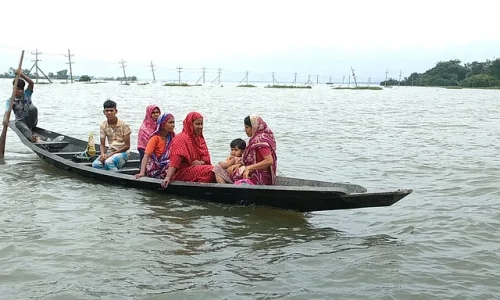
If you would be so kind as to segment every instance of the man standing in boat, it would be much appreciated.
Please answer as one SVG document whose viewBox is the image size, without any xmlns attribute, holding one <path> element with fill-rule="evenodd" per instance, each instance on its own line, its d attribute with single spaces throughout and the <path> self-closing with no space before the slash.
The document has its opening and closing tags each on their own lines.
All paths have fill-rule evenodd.
<svg viewBox="0 0 500 300">
<path fill-rule="evenodd" d="M 33 135 L 32 130 L 36 127 L 38 120 L 38 112 L 36 106 L 33 105 L 31 98 L 34 87 L 34 82 L 27 76 L 21 72 L 19 72 L 19 78 L 17 86 L 12 88 L 16 89 L 13 109 L 15 116 L 15 125 L 23 134 L 26 138 L 33 142 L 38 140 L 37 136 Z M 3 123 L 4 126 L 8 126 L 7 114 L 4 114 Z M 10 106 L 10 98 L 6 102 L 6 111 L 8 111 Z M 25 91 L 26 82 L 29 84 Z M 14 85 L 15 79 L 13 83 Z"/>
<path fill-rule="evenodd" d="M 99 157 L 93 162 L 92 166 L 95 168 L 117 171 L 125 165 L 129 158 L 130 140 L 131 129 L 126 122 L 116 117 L 117 110 L 115 101 L 110 100 L 106 100 L 103 105 L 104 108 L 103 112 L 107 120 L 100 124 L 100 149 L 101 153 Z M 109 146 L 106 152 L 106 139 Z"/>
</svg>

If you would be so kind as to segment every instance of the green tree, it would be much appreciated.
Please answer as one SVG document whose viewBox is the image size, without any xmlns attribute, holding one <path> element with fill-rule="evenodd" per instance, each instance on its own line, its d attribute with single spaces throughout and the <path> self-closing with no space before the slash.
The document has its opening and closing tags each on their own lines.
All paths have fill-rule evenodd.
<svg viewBox="0 0 500 300">
<path fill-rule="evenodd" d="M 90 82 L 91 80 L 90 76 L 86 75 L 82 75 L 79 80 L 79 81 L 84 82 Z"/>
<path fill-rule="evenodd" d="M 480 74 L 485 73 L 486 69 L 488 64 L 485 62 L 481 62 L 473 61 L 475 62 L 465 64 L 465 68 L 467 69 L 466 77 L 470 77 L 471 76 Z"/>
<path fill-rule="evenodd" d="M 498 79 L 500 79 L 500 59 L 496 59 L 492 61 L 491 61 L 487 68 L 487 72 L 486 73 Z"/>
<path fill-rule="evenodd" d="M 463 81 L 461 85 L 465 87 L 488 87 L 495 86 L 498 82 L 493 76 L 486 74 L 477 74 L 479 75 L 474 75 L 467 78 Z"/>
<path fill-rule="evenodd" d="M 387 86 L 385 85 L 390 86 L 399 85 L 399 81 L 395 79 L 391 78 L 386 81 L 383 81 L 379 84 L 382 86 Z"/>
</svg>

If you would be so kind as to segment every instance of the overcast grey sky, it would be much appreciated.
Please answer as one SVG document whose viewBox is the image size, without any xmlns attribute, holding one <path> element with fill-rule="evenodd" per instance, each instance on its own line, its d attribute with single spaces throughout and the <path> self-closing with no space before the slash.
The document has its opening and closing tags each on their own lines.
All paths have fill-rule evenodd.
<svg viewBox="0 0 500 300">
<path fill-rule="evenodd" d="M 223 79 L 240 80 L 248 69 L 253 80 L 269 80 L 271 72 L 276 72 L 276 78 L 283 81 L 292 80 L 294 71 L 299 73 L 299 81 L 307 80 L 307 75 L 320 75 L 323 82 L 331 76 L 338 81 L 354 67 L 360 80 L 384 80 L 386 68 L 392 77 L 397 77 L 401 69 L 404 77 L 415 71 L 422 72 L 432 67 L 437 61 L 458 58 L 464 62 L 491 59 L 499 53 L 500 33 L 495 22 L 498 5 L 495 1 L 478 0 L 474 1 L 395 1 L 391 0 L 369 1 L 274 1 L 270 0 L 236 1 L 223 0 L 141 1 L 88 0 L 75 2 L 54 0 L 40 1 L 25 0 L 21 2 L 5 1 L 2 5 L 4 27 L 0 32 L 0 73 L 17 65 L 21 49 L 27 50 L 23 67 L 29 68 L 33 64 L 31 52 L 38 48 L 42 52 L 40 65 L 45 74 L 67 68 L 67 48 L 74 54 L 74 73 L 98 76 L 122 76 L 118 61 L 127 60 L 127 75 L 135 75 L 144 80 L 152 78 L 148 66 L 151 60 L 155 63 L 157 78 L 176 79 L 175 67 L 184 67 L 183 78 L 197 80 L 203 66 L 210 68 L 207 80 L 216 77 L 215 68 L 223 68 Z"/>
</svg>

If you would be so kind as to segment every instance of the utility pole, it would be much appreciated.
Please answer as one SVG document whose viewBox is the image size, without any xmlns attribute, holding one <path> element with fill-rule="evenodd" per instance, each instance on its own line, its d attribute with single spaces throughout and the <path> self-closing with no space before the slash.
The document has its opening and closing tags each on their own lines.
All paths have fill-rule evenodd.
<svg viewBox="0 0 500 300">
<path fill-rule="evenodd" d="M 40 52 L 39 53 L 37 48 L 35 52 L 36 53 L 31 52 L 32 55 L 35 55 L 35 60 L 32 60 L 34 63 L 36 79 L 36 83 L 38 83 L 39 76 L 38 71 L 38 61 L 42 61 L 38 59 L 38 55 L 39 55 L 43 54 Z M 33 70 L 33 67 L 32 68 Z"/>
<path fill-rule="evenodd" d="M 69 60 L 69 62 L 65 64 L 69 64 L 70 74 L 70 79 L 71 83 L 73 83 L 72 70 L 72 63 L 75 63 L 71 61 L 71 57 L 75 55 L 71 55 L 70 50 L 69 48 L 68 50 L 68 54 L 67 56 Z"/>
<path fill-rule="evenodd" d="M 400 86 L 401 82 L 402 70 L 400 70 L 399 81 L 398 86 Z"/>
<path fill-rule="evenodd" d="M 311 84 L 312 86 L 312 83 L 310 79 L 311 77 L 311 75 L 308 75 L 308 79 L 307 82 L 304 83 L 304 85 Z"/>
<path fill-rule="evenodd" d="M 295 85 L 297 81 L 297 74 L 295 71 L 294 76 L 294 80 L 292 84 L 293 85 Z"/>
<path fill-rule="evenodd" d="M 345 74 L 344 76 L 343 74 L 342 83 L 341 85 L 343 86 L 345 78 Z"/>
<path fill-rule="evenodd" d="M 118 63 L 121 63 L 121 67 L 123 70 L 123 72 L 125 84 L 128 84 L 127 77 L 126 78 L 125 66 L 126 68 L 125 63 L 127 62 L 122 59 L 121 62 Z"/>
<path fill-rule="evenodd" d="M 248 82 L 248 77 L 249 71 L 246 71 L 246 76 L 238 83 L 240 84 L 244 81 L 246 81 L 246 85 L 250 84 Z"/>
<path fill-rule="evenodd" d="M 38 66 L 38 62 L 40 61 L 42 61 L 38 59 L 38 55 L 39 55 L 43 54 L 40 52 L 39 53 L 37 48 L 35 53 L 32 52 L 33 55 L 35 55 L 35 60 L 32 60 L 34 63 L 26 75 L 29 75 L 33 68 L 35 68 L 36 74 L 36 83 L 38 83 L 39 75 L 38 71 L 39 73 L 40 71 L 51 84 L 52 82 L 48 77 Z"/>
<path fill-rule="evenodd" d="M 221 76 L 221 72 L 222 70 L 220 67 L 218 70 L 218 76 L 210 83 L 213 84 L 217 79 L 218 81 L 218 85 L 220 85 Z"/>
<path fill-rule="evenodd" d="M 154 66 L 152 61 L 151 60 L 150 66 L 153 77 L 153 83 L 157 82 L 156 81 L 155 76 L 154 70 L 155 72 Z"/>
<path fill-rule="evenodd" d="M 279 84 L 279 82 L 275 79 L 275 75 L 274 74 L 276 73 L 272 72 L 273 86 L 275 83 Z"/>
<path fill-rule="evenodd" d="M 183 68 L 179 66 L 178 68 L 177 66 L 178 74 L 179 72 L 178 78 L 178 82 L 180 85 L 181 81 L 181 73 Z"/>
<path fill-rule="evenodd" d="M 319 75 L 317 75 L 317 85 L 319 85 Z"/>
<path fill-rule="evenodd" d="M 202 76 L 197 80 L 195 84 L 198 84 L 199 81 L 203 79 L 203 84 L 205 84 L 205 72 L 206 68 L 204 66 L 202 69 Z"/>
<path fill-rule="evenodd" d="M 371 82 L 371 77 L 369 77 L 368 80 L 367 85 L 370 86 Z"/>
<path fill-rule="evenodd" d="M 385 86 L 387 85 L 388 75 L 388 68 L 385 73 L 386 75 L 384 83 L 384 87 Z"/>
<path fill-rule="evenodd" d="M 358 87 L 356 77 L 354 72 L 355 70 L 351 67 L 352 72 L 355 84 L 356 89 Z"/>
</svg>

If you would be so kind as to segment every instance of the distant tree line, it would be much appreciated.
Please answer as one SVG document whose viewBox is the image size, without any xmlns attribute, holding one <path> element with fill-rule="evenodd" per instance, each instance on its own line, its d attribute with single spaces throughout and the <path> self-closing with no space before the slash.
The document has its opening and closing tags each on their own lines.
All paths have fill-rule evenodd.
<svg viewBox="0 0 500 300">
<path fill-rule="evenodd" d="M 48 77 L 51 79 L 58 79 L 67 80 L 69 78 L 68 71 L 67 69 L 59 71 L 58 71 L 56 75 L 53 74 L 55 73 L 50 72 L 48 73 Z"/>
<path fill-rule="evenodd" d="M 4 72 L 3 74 L 0 74 L 0 78 L 13 78 L 15 77 L 15 73 L 16 69 L 15 70 L 12 66 L 11 68 L 9 68 L 8 72 Z M 30 69 L 24 69 L 21 71 L 25 74 L 28 74 L 29 70 Z"/>
<path fill-rule="evenodd" d="M 423 73 L 412 73 L 409 77 L 405 77 L 401 82 L 392 78 L 386 81 L 382 81 L 379 85 L 387 85 L 424 86 L 451 86 L 474 87 L 491 87 L 500 85 L 500 58 L 493 60 L 487 60 L 484 62 L 478 62 L 476 61 L 462 65 L 460 60 L 452 60 L 444 62 L 439 62 L 432 68 Z"/>
<path fill-rule="evenodd" d="M 68 69 L 66 69 L 56 72 L 56 74 L 49 72 L 47 76 L 51 79 L 56 79 L 65 80 L 69 79 Z M 0 74 L 0 78 L 14 78 L 15 76 L 15 69 L 11 67 L 7 72 L 2 73 L 4 74 Z M 72 76 L 75 78 L 79 78 L 80 77 L 79 81 L 90 81 L 95 77 L 86 75 L 78 76 L 74 76 L 76 75 Z M 123 77 L 107 77 L 102 79 L 102 80 L 111 81 L 125 81 Z M 139 79 L 135 76 L 127 76 L 127 81 L 129 81 L 133 82 L 138 80 Z M 29 74 L 30 69 L 23 69 L 23 73 L 25 74 Z M 36 73 L 33 73 L 32 77 L 36 76 Z M 81 79 L 83 76 L 84 80 Z"/>
</svg>

